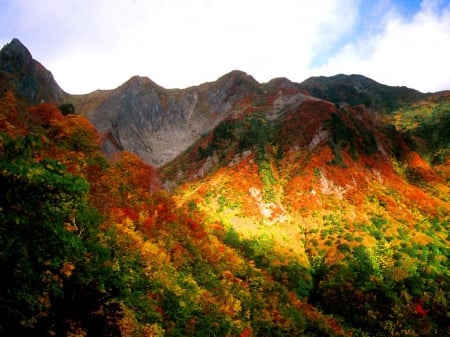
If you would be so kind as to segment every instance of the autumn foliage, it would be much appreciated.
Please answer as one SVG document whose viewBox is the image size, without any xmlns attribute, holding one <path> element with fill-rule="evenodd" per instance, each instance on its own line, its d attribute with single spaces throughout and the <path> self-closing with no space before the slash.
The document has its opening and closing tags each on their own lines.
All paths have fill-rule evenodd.
<svg viewBox="0 0 450 337">
<path fill-rule="evenodd" d="M 53 104 L 43 103 L 31 108 L 22 107 L 13 95 L 7 94 L 0 101 L 0 216 L 1 270 L 7 270 L 0 283 L 0 328 L 8 336 L 306 336 L 448 336 L 449 270 L 449 189 L 444 178 L 404 141 L 399 145 L 399 136 L 388 137 L 361 107 L 343 109 L 324 101 L 308 99 L 275 122 L 264 117 L 261 104 L 245 111 L 249 115 L 225 121 L 213 134 L 207 135 L 183 157 L 184 163 L 174 162 L 162 169 L 155 169 L 130 152 L 120 152 L 108 159 L 100 149 L 101 137 L 86 118 L 75 114 L 63 115 Z"/>
</svg>

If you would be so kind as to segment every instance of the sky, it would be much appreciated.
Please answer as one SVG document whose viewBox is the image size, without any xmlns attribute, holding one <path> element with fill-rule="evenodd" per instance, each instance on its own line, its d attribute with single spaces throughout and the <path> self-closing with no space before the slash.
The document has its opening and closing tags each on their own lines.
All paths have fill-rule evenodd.
<svg viewBox="0 0 450 337">
<path fill-rule="evenodd" d="M 50 70 L 61 88 L 70 94 L 83 94 L 99 89 L 114 89 L 135 75 L 146 76 L 165 88 L 183 88 L 212 81 L 233 70 L 242 70 L 262 83 L 277 77 L 286 77 L 295 82 L 301 82 L 311 76 L 329 76 L 337 74 L 362 74 L 386 85 L 405 86 L 426 92 L 450 89 L 450 0 L 127 0 L 0 0 L 0 47 L 17 37 L 29 50 L 34 58 Z"/>
</svg>

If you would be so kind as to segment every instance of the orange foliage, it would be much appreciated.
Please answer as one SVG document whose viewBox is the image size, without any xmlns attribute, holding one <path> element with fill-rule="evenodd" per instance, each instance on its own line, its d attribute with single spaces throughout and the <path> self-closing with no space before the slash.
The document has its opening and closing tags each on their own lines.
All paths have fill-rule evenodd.
<svg viewBox="0 0 450 337">
<path fill-rule="evenodd" d="M 154 192 L 160 189 L 161 185 L 161 180 L 155 168 L 143 162 L 137 155 L 127 152 L 119 152 L 114 159 L 116 171 L 120 177 L 123 184 L 129 185 L 142 191 Z"/>
<path fill-rule="evenodd" d="M 412 167 L 417 168 L 430 169 L 430 168 L 427 162 L 421 157 L 420 156 L 417 152 L 411 151 L 408 156 L 407 161 L 409 166 Z"/>
<path fill-rule="evenodd" d="M 19 112 L 19 104 L 16 98 L 12 92 L 7 91 L 1 99 L 0 97 L 0 131 L 6 132 L 11 136 L 19 135 L 23 135 L 26 133 L 26 129 L 23 117 Z"/>
<path fill-rule="evenodd" d="M 88 152 L 88 150 L 97 150 L 100 145 L 100 136 L 97 131 L 91 123 L 84 116 L 78 115 L 69 115 L 65 117 L 63 125 L 63 129 L 64 133 L 58 137 L 64 138 L 62 137 L 64 136 L 68 138 L 72 137 L 76 137 L 76 140 L 86 147 L 82 149 L 84 152 Z"/>
<path fill-rule="evenodd" d="M 106 167 L 99 164 L 93 164 L 86 168 L 86 174 L 91 182 L 91 200 L 99 209 L 106 213 L 111 205 L 116 205 L 123 209 L 128 208 L 133 210 L 137 213 L 148 206 L 145 205 L 152 201 L 152 196 L 160 190 L 161 186 L 161 179 L 156 169 L 140 160 L 136 155 L 126 152 L 121 152 L 116 154 L 111 165 Z"/>
<path fill-rule="evenodd" d="M 64 117 L 60 110 L 53 104 L 49 103 L 42 103 L 33 107 L 28 110 L 28 115 L 30 120 L 33 124 L 42 126 L 46 128 L 56 127 L 58 128 L 60 126 L 58 122 L 62 122 L 64 119 Z"/>
</svg>

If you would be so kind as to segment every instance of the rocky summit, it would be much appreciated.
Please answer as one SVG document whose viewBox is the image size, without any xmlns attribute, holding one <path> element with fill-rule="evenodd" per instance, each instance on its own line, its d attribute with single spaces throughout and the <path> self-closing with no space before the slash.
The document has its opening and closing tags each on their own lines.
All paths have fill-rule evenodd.
<svg viewBox="0 0 450 337">
<path fill-rule="evenodd" d="M 61 89 L 54 79 L 50 71 L 37 61 L 33 59 L 29 50 L 16 38 L 4 46 L 0 52 L 0 92 L 4 93 L 9 90 L 15 92 L 18 97 L 32 104 L 35 104 L 43 101 L 60 102 L 67 100 L 69 95 Z"/>
<path fill-rule="evenodd" d="M 134 77 L 112 92 L 99 104 L 94 109 L 82 111 L 96 127 L 100 131 L 108 136 L 105 145 L 109 152 L 119 150 L 126 150 L 136 153 L 147 162 L 153 165 L 160 166 L 175 158 L 203 134 L 208 132 L 222 120 L 238 110 L 244 99 L 255 96 L 260 90 L 258 83 L 251 77 L 242 72 L 232 72 L 219 79 L 215 82 L 185 89 L 164 89 L 145 77 Z"/>
</svg>

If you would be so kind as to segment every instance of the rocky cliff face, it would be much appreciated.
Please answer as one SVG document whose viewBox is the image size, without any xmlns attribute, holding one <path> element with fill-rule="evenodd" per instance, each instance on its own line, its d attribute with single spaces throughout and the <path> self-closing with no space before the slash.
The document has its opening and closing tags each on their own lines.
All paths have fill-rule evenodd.
<svg viewBox="0 0 450 337">
<path fill-rule="evenodd" d="M 147 162 L 159 167 L 173 159 L 226 117 L 245 106 L 245 102 L 253 99 L 262 92 L 261 86 L 250 76 L 242 72 L 234 71 L 220 78 L 215 82 L 185 89 L 164 89 L 146 77 L 134 77 L 115 90 L 93 110 L 83 112 L 97 128 L 101 132 L 108 136 L 109 141 L 105 143 L 105 148 L 109 153 L 118 150 L 126 150 L 136 153 Z"/>
<path fill-rule="evenodd" d="M 58 85 L 50 72 L 37 61 L 33 59 L 31 54 L 25 46 L 17 39 L 14 39 L 0 50 L 0 95 L 9 90 L 15 93 L 15 95 L 29 103 L 34 104 L 44 101 L 48 101 L 58 103 L 64 102 L 68 98 L 68 94 L 63 91 Z"/>
</svg>

